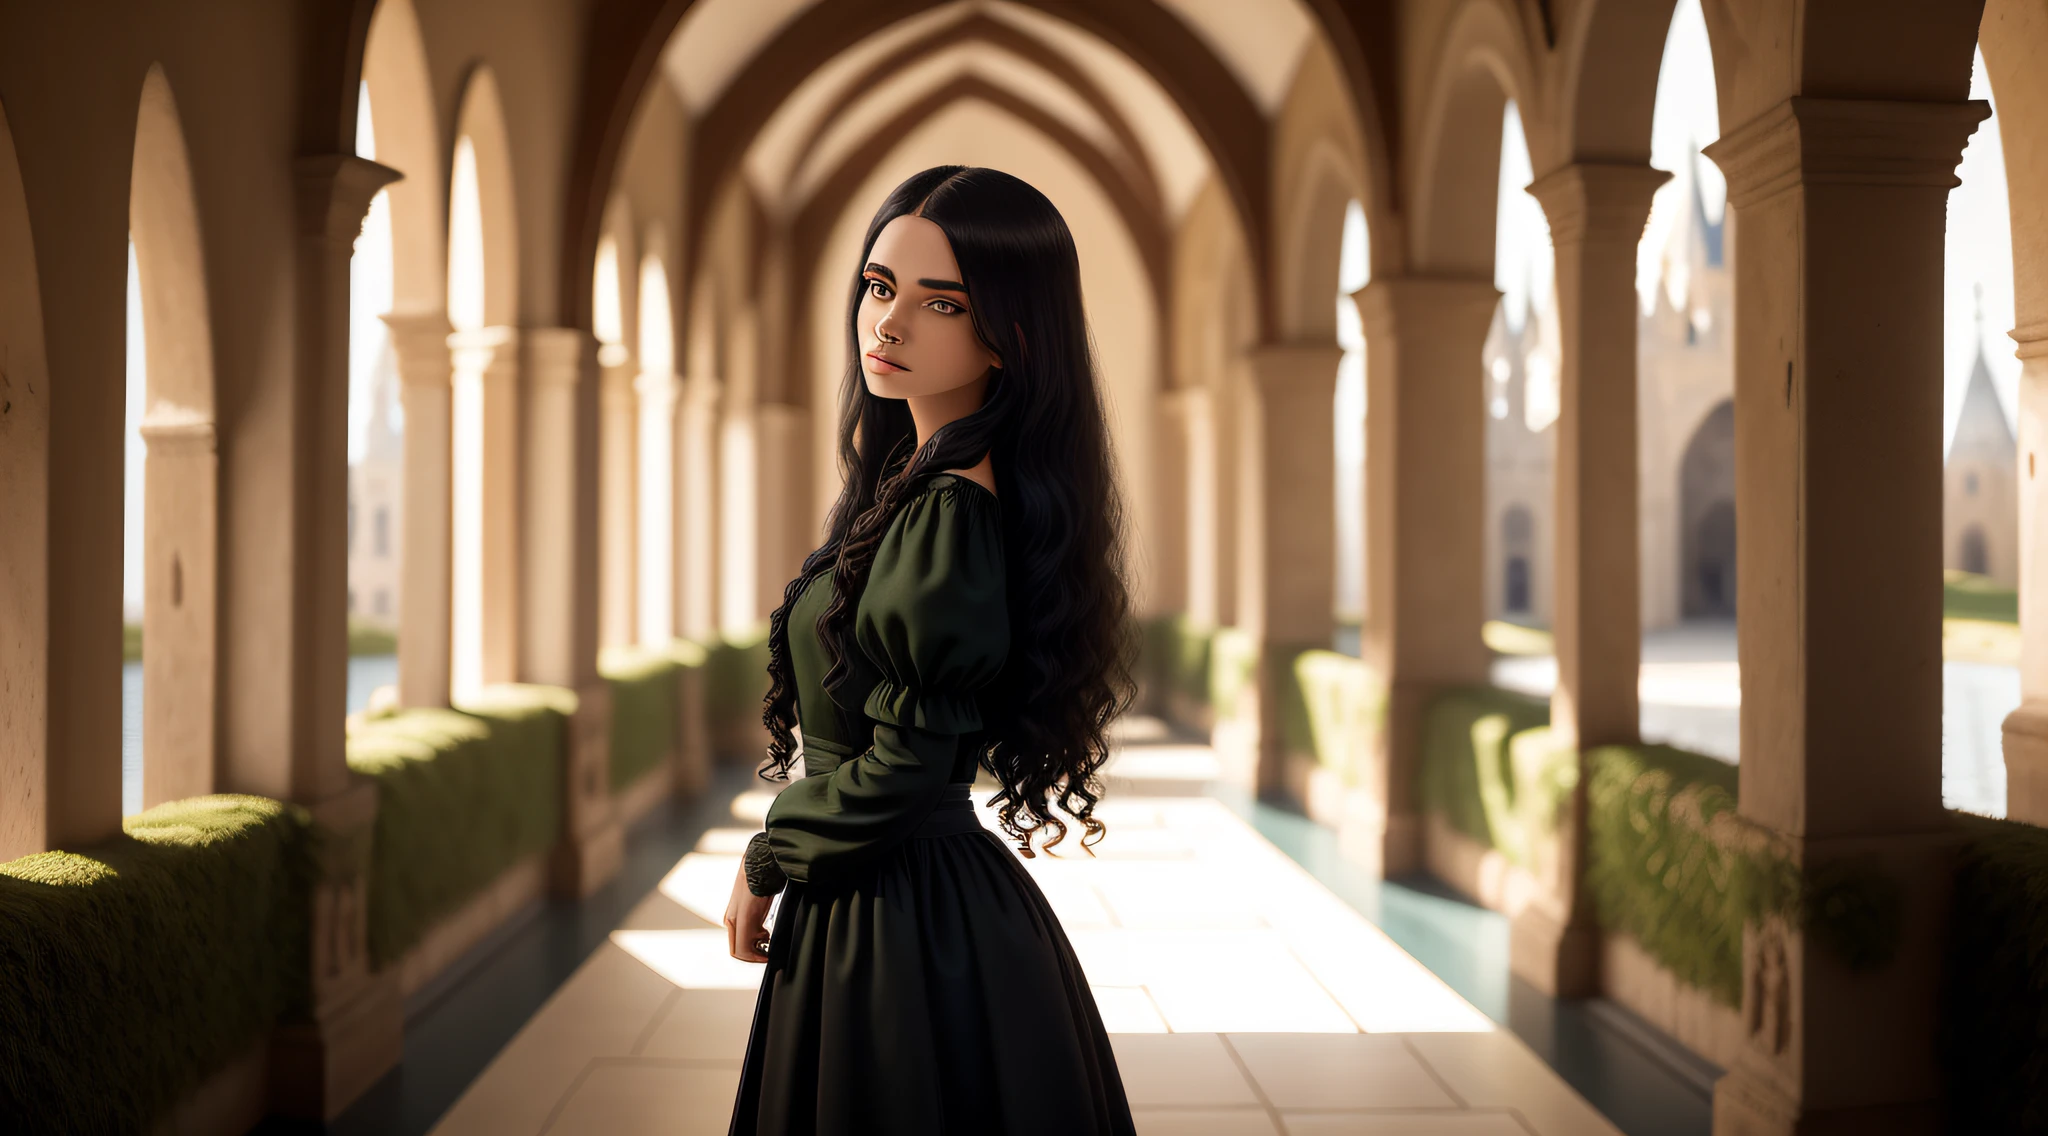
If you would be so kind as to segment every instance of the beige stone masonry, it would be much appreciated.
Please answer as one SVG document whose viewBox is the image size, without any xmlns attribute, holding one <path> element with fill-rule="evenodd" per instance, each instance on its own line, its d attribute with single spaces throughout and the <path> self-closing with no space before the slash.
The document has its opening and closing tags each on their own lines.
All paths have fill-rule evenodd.
<svg viewBox="0 0 2048 1136">
<path fill-rule="evenodd" d="M 1423 718 L 1431 697 L 1445 688 L 1486 682 L 1488 655 L 1479 634 L 1484 617 L 1482 537 L 1485 418 L 1480 350 L 1499 295 L 1488 279 L 1413 276 L 1378 278 L 1355 295 L 1366 331 L 1368 400 L 1366 462 L 1368 618 L 1363 643 L 1364 657 L 1388 683 L 1387 709 L 1370 784 L 1386 814 L 1381 871 L 1395 876 L 1420 866 L 1423 837 L 1417 808 Z"/>
<path fill-rule="evenodd" d="M 2005 719 L 2003 730 L 2009 817 L 2037 825 L 2048 824 L 2048 545 L 2044 523 L 2048 523 L 2048 470 L 2040 469 L 2042 451 L 2048 447 L 2048 325 L 2030 325 L 2013 331 L 2022 365 L 2018 413 L 2020 540 L 2020 620 L 2022 629 L 2021 664 L 2022 704 Z"/>
<path fill-rule="evenodd" d="M 448 704 L 451 687 L 452 565 L 452 502 L 453 360 L 450 347 L 451 329 L 445 311 L 384 315 L 399 371 L 404 415 L 404 506 L 398 647 L 400 702 L 407 707 L 440 707 Z"/>
<path fill-rule="evenodd" d="M 1828 1131 L 1938 1132 L 1940 1084 L 1933 1046 L 1952 831 L 1941 801 L 1941 651 L 1942 275 L 1947 195 L 1964 142 L 1989 110 L 1983 103 L 1841 101 L 1792 97 L 1726 134 L 1707 153 L 1727 172 L 1736 233 L 1736 445 L 1742 711 L 1741 814 L 1779 836 L 1810 872 L 1836 865 L 1888 881 L 1903 905 L 1900 942 L 1889 963 L 1855 972 L 1836 954 L 1775 919 L 1745 935 L 1744 1050 L 1716 1091 L 1715 1127 L 1722 1136 Z"/>
</svg>

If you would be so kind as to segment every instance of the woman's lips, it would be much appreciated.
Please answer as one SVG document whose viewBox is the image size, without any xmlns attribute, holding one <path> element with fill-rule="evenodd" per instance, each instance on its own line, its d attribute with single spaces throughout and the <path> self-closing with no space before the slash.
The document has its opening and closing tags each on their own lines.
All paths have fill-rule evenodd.
<svg viewBox="0 0 2048 1136">
<path fill-rule="evenodd" d="M 870 352 L 865 355 L 874 365 L 874 369 L 883 374 L 903 372 L 907 372 L 911 369 L 876 352 Z"/>
</svg>

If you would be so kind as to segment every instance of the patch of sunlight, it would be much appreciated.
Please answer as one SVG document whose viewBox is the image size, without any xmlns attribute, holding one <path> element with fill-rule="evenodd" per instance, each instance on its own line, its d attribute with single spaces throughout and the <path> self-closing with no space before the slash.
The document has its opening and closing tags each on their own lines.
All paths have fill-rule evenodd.
<svg viewBox="0 0 2048 1136">
<path fill-rule="evenodd" d="M 1164 1019 L 1148 993 L 1142 987 L 1116 987 L 1093 985 L 1091 990 L 1106 1031 L 1112 1033 L 1169 1033 Z"/>
<path fill-rule="evenodd" d="M 1739 665 L 1732 661 L 1644 663 L 1639 670 L 1639 700 L 1649 705 L 1731 709 L 1739 707 L 1741 694 Z"/>
<path fill-rule="evenodd" d="M 701 836 L 693 851 L 706 854 L 737 856 L 743 853 L 746 846 L 759 829 L 726 827 L 710 829 Z"/>
<path fill-rule="evenodd" d="M 610 936 L 612 942 L 675 986 L 685 989 L 755 990 L 761 985 L 762 965 L 734 959 L 728 952 L 726 934 L 722 927 L 717 929 L 666 931 L 615 930 Z"/>
<path fill-rule="evenodd" d="M 1153 716 L 1128 714 L 1111 723 L 1109 733 L 1113 742 L 1117 744 L 1148 743 L 1168 740 L 1170 734 L 1164 721 Z"/>
<path fill-rule="evenodd" d="M 752 824 L 757 830 L 765 820 L 769 806 L 773 802 L 776 792 L 758 789 L 751 789 L 736 796 L 730 807 L 731 814 L 735 819 Z"/>
<path fill-rule="evenodd" d="M 739 868 L 739 855 L 716 855 L 694 852 L 685 855 L 660 882 L 658 891 L 687 910 L 715 925 L 721 926 Z"/>
<path fill-rule="evenodd" d="M 1943 622 L 1943 656 L 1945 660 L 2011 666 L 2019 666 L 2022 637 L 2019 625 L 2012 623 L 1972 619 L 1950 618 Z"/>
<path fill-rule="evenodd" d="M 1090 978 L 1105 985 L 1145 987 L 1170 1030 L 1177 1032 L 1278 1032 L 1357 1033 L 1358 1027 L 1274 931 L 1160 931 L 1100 930 L 1075 932 L 1070 938 Z"/>
<path fill-rule="evenodd" d="M 1544 656 L 1554 653 L 1553 637 L 1547 630 L 1533 628 L 1498 620 L 1489 620 L 1482 625 L 1482 638 L 1486 646 L 1498 654 L 1513 656 Z"/>
<path fill-rule="evenodd" d="M 1204 781 L 1216 779 L 1221 775 L 1220 763 L 1211 747 L 1195 745 L 1149 746 L 1143 749 L 1123 750 L 1115 755 L 1105 770 L 1105 775 L 1112 778 L 1133 781 Z"/>
</svg>

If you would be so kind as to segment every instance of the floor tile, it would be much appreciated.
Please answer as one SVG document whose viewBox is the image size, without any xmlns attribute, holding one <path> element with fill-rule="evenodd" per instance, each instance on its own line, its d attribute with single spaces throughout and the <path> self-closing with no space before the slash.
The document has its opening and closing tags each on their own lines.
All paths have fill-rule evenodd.
<svg viewBox="0 0 2048 1136">
<path fill-rule="evenodd" d="M 725 912 L 730 899 L 740 864 L 739 855 L 714 855 L 693 851 L 684 857 L 664 878 L 659 887 L 662 894 L 704 920 L 708 926 L 722 926 Z"/>
<path fill-rule="evenodd" d="M 1512 1107 L 1518 1111 L 1539 1136 L 1620 1136 L 1617 1129 L 1574 1092 L 1517 1039 L 1503 1031 L 1487 1034 L 1408 1034 L 1408 1040 L 1432 1069 L 1471 1107 Z"/>
<path fill-rule="evenodd" d="M 1280 1136 L 1266 1109 L 1234 1109 L 1133 1109 L 1133 1116 L 1138 1136 Z"/>
<path fill-rule="evenodd" d="M 637 1062 L 593 1065 L 564 1104 L 544 1136 L 719 1136 L 727 1131 L 738 1083 L 738 1070 Z"/>
<path fill-rule="evenodd" d="M 1168 1033 L 1166 1023 L 1146 990 L 1141 987 L 1092 986 L 1091 990 L 1105 1029 L 1111 1033 Z"/>
<path fill-rule="evenodd" d="M 612 941 L 674 986 L 694 989 L 759 990 L 764 965 L 740 960 L 731 956 L 726 931 L 722 928 L 672 931 L 614 931 Z"/>
<path fill-rule="evenodd" d="M 677 991 L 667 1013 L 652 1027 L 637 1056 L 657 1059 L 723 1060 L 738 1064 L 743 1058 L 757 999 L 756 990 L 685 989 Z"/>
<path fill-rule="evenodd" d="M 1373 1114 L 1361 1113 L 1283 1114 L 1286 1136 L 1528 1136 L 1528 1131 L 1513 1115 L 1503 1112 L 1457 1112 L 1425 1114 Z"/>
<path fill-rule="evenodd" d="M 1122 1034 L 1111 1038 L 1128 1101 L 1136 1108 L 1146 1106 L 1255 1106 L 1261 1103 L 1217 1034 Z"/>
<path fill-rule="evenodd" d="M 1265 1096 L 1280 1109 L 1456 1109 L 1461 1104 L 1446 1093 L 1418 1058 L 1398 1037 L 1366 1034 L 1336 1035 L 1233 1033 L 1227 1036 Z"/>
</svg>

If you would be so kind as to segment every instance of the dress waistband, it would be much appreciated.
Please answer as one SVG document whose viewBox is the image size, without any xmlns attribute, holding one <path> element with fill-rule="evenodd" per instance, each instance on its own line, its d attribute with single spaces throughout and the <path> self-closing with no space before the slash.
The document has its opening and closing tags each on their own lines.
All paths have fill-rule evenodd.
<svg viewBox="0 0 2048 1136">
<path fill-rule="evenodd" d="M 961 782 L 947 784 L 939 801 L 931 812 L 912 834 L 913 839 L 947 836 L 978 831 L 982 827 L 975 813 L 970 784 Z"/>
</svg>

